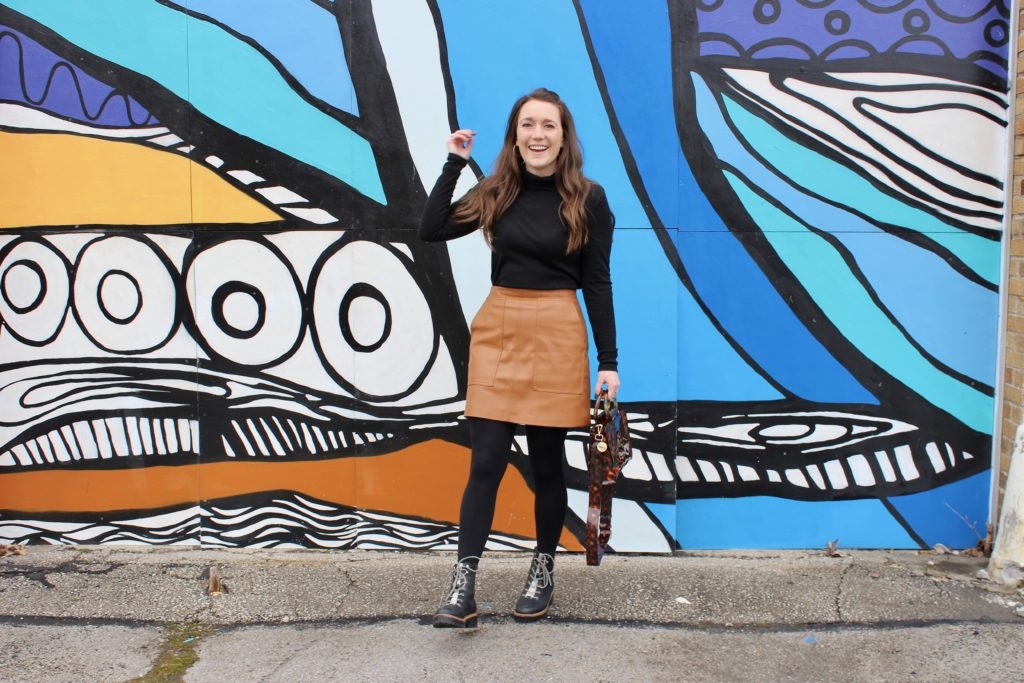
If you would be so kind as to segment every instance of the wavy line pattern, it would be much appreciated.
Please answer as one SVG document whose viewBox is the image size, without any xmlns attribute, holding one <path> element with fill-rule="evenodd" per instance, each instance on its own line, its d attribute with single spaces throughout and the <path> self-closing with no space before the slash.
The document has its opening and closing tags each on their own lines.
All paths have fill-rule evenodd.
<svg viewBox="0 0 1024 683">
<path fill-rule="evenodd" d="M 53 113 L 70 120 L 111 128 L 152 127 L 160 124 L 155 117 L 128 94 L 91 76 L 81 69 L 16 30 L 0 25 L 0 100 L 8 102 L 22 102 Z"/>
<path fill-rule="evenodd" d="M 294 548 L 357 549 L 450 550 L 457 548 L 458 528 L 452 525 L 354 509 L 321 501 L 290 492 L 272 492 L 239 498 L 225 499 L 142 516 L 104 514 L 101 519 L 76 521 L 16 517 L 8 513 L 0 513 L 0 537 L 20 543 L 77 544 L 135 544 L 164 545 L 201 544 L 207 547 Z M 488 540 L 487 550 L 528 550 L 533 548 L 534 541 L 494 533 Z"/>
</svg>

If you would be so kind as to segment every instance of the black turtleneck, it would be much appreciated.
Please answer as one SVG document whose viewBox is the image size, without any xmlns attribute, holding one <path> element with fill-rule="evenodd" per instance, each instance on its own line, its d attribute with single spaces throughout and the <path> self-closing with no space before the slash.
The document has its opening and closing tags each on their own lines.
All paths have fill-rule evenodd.
<svg viewBox="0 0 1024 683">
<path fill-rule="evenodd" d="M 603 188 L 594 183 L 586 202 L 589 217 L 587 245 L 567 255 L 568 234 L 560 213 L 561 198 L 552 175 L 544 178 L 523 170 L 523 190 L 510 207 L 496 222 L 491 263 L 491 280 L 493 285 L 525 289 L 581 289 L 594 336 L 600 370 L 617 370 L 616 334 L 610 274 L 610 254 L 614 221 Z M 444 241 L 464 236 L 479 228 L 476 223 L 458 223 L 451 220 L 452 198 L 460 173 L 468 162 L 458 155 L 450 154 L 424 208 L 418 233 L 424 241 Z"/>
</svg>

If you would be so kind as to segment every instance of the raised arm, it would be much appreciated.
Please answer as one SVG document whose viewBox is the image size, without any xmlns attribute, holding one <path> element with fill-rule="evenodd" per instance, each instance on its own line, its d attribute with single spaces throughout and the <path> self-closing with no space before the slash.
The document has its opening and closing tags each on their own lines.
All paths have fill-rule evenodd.
<svg viewBox="0 0 1024 683">
<path fill-rule="evenodd" d="M 469 130 L 458 130 L 448 138 L 447 144 L 449 155 L 423 209 L 418 232 L 420 239 L 431 242 L 444 241 L 464 236 L 474 231 L 478 226 L 471 222 L 458 223 L 451 220 L 452 199 L 456 185 L 463 168 L 467 165 L 473 145 L 475 133 Z"/>
</svg>

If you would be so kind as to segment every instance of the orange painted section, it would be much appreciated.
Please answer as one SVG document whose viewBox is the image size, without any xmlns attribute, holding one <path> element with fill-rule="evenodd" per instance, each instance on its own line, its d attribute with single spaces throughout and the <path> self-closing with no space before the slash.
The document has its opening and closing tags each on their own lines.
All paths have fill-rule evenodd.
<svg viewBox="0 0 1024 683">
<path fill-rule="evenodd" d="M 231 185 L 211 170 L 182 155 L 131 142 L 100 139 L 68 134 L 0 132 L 0 228 L 43 226 L 73 226 L 85 224 L 128 225 L 155 225 L 201 223 L 260 223 L 282 220 L 280 215 Z"/>
<path fill-rule="evenodd" d="M 26 514 L 52 512 L 111 512 L 117 510 L 146 510 L 267 491 L 286 490 L 342 505 L 455 524 L 458 520 L 462 490 L 469 474 L 469 450 L 444 441 L 434 440 L 384 455 L 313 461 L 235 461 L 176 466 L 154 466 L 107 470 L 54 470 L 19 472 L 0 475 L 0 508 Z M 494 532 L 519 537 L 533 538 L 533 495 L 519 472 L 509 467 L 499 492 L 494 521 Z M 569 550 L 582 550 L 580 543 L 565 529 L 560 542 Z"/>
</svg>

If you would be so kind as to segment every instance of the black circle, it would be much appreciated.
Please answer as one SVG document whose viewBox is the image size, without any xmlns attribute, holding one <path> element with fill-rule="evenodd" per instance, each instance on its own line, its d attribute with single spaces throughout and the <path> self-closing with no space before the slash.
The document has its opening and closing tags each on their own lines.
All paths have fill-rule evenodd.
<svg viewBox="0 0 1024 683">
<path fill-rule="evenodd" d="M 390 335 L 392 323 L 392 317 L 390 307 L 386 298 L 378 289 L 367 283 L 355 283 L 348 290 L 343 297 L 339 307 L 339 324 L 343 337 L 350 347 L 356 351 L 366 353 L 374 351 L 382 346 L 387 340 Z M 370 345 L 366 345 L 356 340 L 349 323 L 349 316 L 351 307 L 355 300 L 363 297 L 372 299 L 380 303 L 385 312 L 384 328 L 378 340 Z"/>
<path fill-rule="evenodd" d="M 109 270 L 100 279 L 98 283 L 96 292 L 98 308 L 109 321 L 119 324 L 127 324 L 134 320 L 139 314 L 142 308 L 142 293 L 141 288 L 137 280 L 130 274 L 121 270 Z M 101 294 L 105 280 L 112 275 L 121 275 L 127 278 L 135 288 L 138 298 L 139 304 L 131 314 L 124 318 L 117 317 L 104 306 L 101 296 Z"/>
<path fill-rule="evenodd" d="M 903 18 L 903 28 L 908 34 L 917 35 L 924 33 L 930 28 L 930 18 L 926 13 L 919 9 L 915 9 L 907 12 Z"/>
<path fill-rule="evenodd" d="M 725 0 L 698 0 L 698 4 L 697 9 L 700 11 L 713 11 L 721 7 Z"/>
<path fill-rule="evenodd" d="M 26 313 L 38 307 L 45 297 L 47 289 L 45 274 L 40 266 L 36 262 L 25 259 L 21 259 L 11 264 L 4 272 L 0 280 L 0 293 L 2 293 L 5 301 L 15 313 L 21 314 Z M 25 306 L 17 306 L 10 299 L 7 293 L 7 277 L 13 267 L 20 265 L 27 267 L 39 277 L 40 285 L 40 290 L 34 300 Z"/>
<path fill-rule="evenodd" d="M 254 286 L 248 283 L 237 281 L 231 281 L 223 284 L 217 289 L 211 300 L 212 314 L 215 323 L 226 334 L 237 339 L 250 339 L 260 332 L 266 321 L 266 303 L 262 292 Z M 238 293 L 249 295 L 256 303 L 258 311 L 256 322 L 251 329 L 245 330 L 237 328 L 228 322 L 224 314 L 224 306 L 228 297 Z"/>
<path fill-rule="evenodd" d="M 850 17 L 847 13 L 840 10 L 832 10 L 826 14 L 825 21 L 825 27 L 828 32 L 833 35 L 842 35 L 848 32 L 851 25 L 851 21 Z"/>
<path fill-rule="evenodd" d="M 1000 19 L 997 19 L 990 22 L 986 25 L 984 34 L 986 42 L 993 47 L 1000 47 L 1006 44 L 1009 39 L 1009 28 L 1006 22 Z"/>
<path fill-rule="evenodd" d="M 771 24 L 778 20 L 781 13 L 781 6 L 779 0 L 759 0 L 754 8 L 754 17 L 760 24 Z"/>
</svg>

